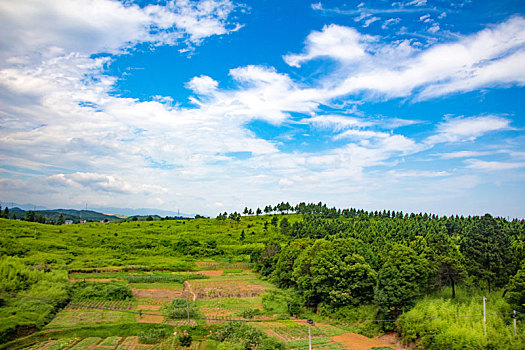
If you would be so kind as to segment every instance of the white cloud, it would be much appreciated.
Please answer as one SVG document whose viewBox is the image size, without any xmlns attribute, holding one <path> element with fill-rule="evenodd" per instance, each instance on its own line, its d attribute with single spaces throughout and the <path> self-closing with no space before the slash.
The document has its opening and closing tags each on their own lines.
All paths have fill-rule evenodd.
<svg viewBox="0 0 525 350">
<path fill-rule="evenodd" d="M 521 168 L 525 168 L 525 163 L 506 162 L 494 161 L 484 161 L 476 159 L 467 159 L 466 162 L 468 168 L 486 171 L 491 171 L 508 170 Z"/>
<path fill-rule="evenodd" d="M 387 29 L 389 26 L 397 24 L 402 20 L 398 17 L 396 18 L 391 18 L 386 20 L 382 25 L 382 29 Z"/>
<path fill-rule="evenodd" d="M 446 121 L 439 124 L 437 128 L 437 134 L 430 137 L 426 140 L 426 144 L 433 144 L 445 142 L 449 142 L 472 141 L 481 136 L 489 132 L 509 129 L 510 125 L 510 120 L 497 116 L 487 115 L 489 116 L 467 117 L 460 117 L 446 120 Z"/>
<path fill-rule="evenodd" d="M 427 0 L 412 0 L 414 1 L 410 1 L 406 3 L 405 2 L 405 6 L 412 6 L 410 5 L 419 6 L 425 6 L 427 4 Z"/>
<path fill-rule="evenodd" d="M 209 95 L 216 91 L 219 83 L 208 76 L 198 76 L 200 77 L 195 77 L 191 79 L 191 81 L 187 83 L 187 87 L 196 93 L 200 95 Z"/>
<path fill-rule="evenodd" d="M 291 66 L 299 67 L 304 62 L 319 57 L 327 56 L 345 62 L 351 62 L 365 57 L 365 47 L 364 43 L 371 40 L 371 37 L 362 35 L 352 28 L 332 24 L 324 27 L 321 32 L 315 31 L 308 35 L 306 42 L 306 46 L 305 53 L 301 54 L 292 54 L 284 56 L 284 60 Z"/>
<path fill-rule="evenodd" d="M 342 96 L 367 91 L 380 96 L 393 97 L 413 96 L 417 99 L 426 99 L 454 92 L 472 91 L 480 88 L 513 84 L 521 86 L 525 85 L 525 65 L 521 64 L 525 59 L 525 19 L 521 17 L 513 17 L 507 21 L 461 39 L 456 42 L 436 45 L 424 51 L 416 50 L 407 42 L 382 45 L 373 42 L 369 36 L 363 35 L 351 28 L 333 25 L 324 27 L 323 31 L 310 33 L 306 42 L 305 53 L 296 55 L 292 54 L 285 56 L 286 62 L 293 66 L 299 66 L 304 62 L 317 57 L 326 56 L 338 61 L 346 68 L 336 72 L 337 76 L 331 76 L 325 79 L 324 86 L 330 86 L 332 96 Z"/>
<path fill-rule="evenodd" d="M 380 17 L 375 17 L 374 15 L 374 17 L 366 19 L 363 25 L 364 28 L 368 27 L 373 23 L 381 19 Z"/>
<path fill-rule="evenodd" d="M 439 156 L 443 159 L 453 159 L 464 158 L 477 157 L 489 155 L 493 154 L 495 152 L 473 151 L 455 151 L 457 152 L 452 152 L 440 154 Z"/>
<path fill-rule="evenodd" d="M 300 122 L 311 124 L 318 128 L 331 129 L 335 131 L 340 131 L 344 129 L 351 128 L 359 128 L 371 126 L 374 124 L 366 119 L 339 115 L 319 115 L 314 117 L 304 119 Z"/>
<path fill-rule="evenodd" d="M 387 172 L 389 173 L 388 174 L 394 177 L 399 177 L 403 178 L 407 177 L 414 178 L 429 178 L 449 176 L 451 175 L 449 172 L 445 171 L 438 171 L 416 170 L 391 170 Z"/>
<path fill-rule="evenodd" d="M 91 191 L 100 191 L 121 194 L 132 194 L 143 193 L 147 194 L 158 193 L 166 193 L 167 189 L 156 185 L 134 184 L 118 179 L 113 176 L 94 173 L 88 173 L 76 172 L 78 173 L 64 174 L 58 174 L 48 177 L 48 181 L 50 185 L 57 185 L 71 187 L 79 186 L 90 190 Z"/>
<path fill-rule="evenodd" d="M 239 27 L 227 23 L 234 6 L 228 1 L 178 2 L 141 8 L 105 0 L 77 0 L 58 10 L 57 0 L 51 0 L 49 10 L 44 6 L 37 8 L 56 20 L 58 27 L 37 19 L 22 23 L 17 14 L 9 19 L 14 35 L 23 45 L 14 45 L 15 39 L 0 37 L 9 57 L 0 73 L 0 134 L 1 164 L 25 167 L 5 175 L 25 177 L 30 180 L 0 180 L 3 194 L 13 197 L 23 195 L 29 200 L 44 204 L 52 202 L 113 204 L 120 207 L 123 201 L 176 208 L 183 197 L 185 210 L 195 212 L 238 209 L 238 203 L 273 202 L 273 193 L 281 193 L 296 201 L 339 197 L 343 206 L 348 200 L 348 193 L 367 201 L 362 188 L 382 191 L 384 180 L 411 181 L 418 173 L 414 171 L 383 173 L 369 171 L 374 166 L 393 167 L 405 157 L 429 148 L 438 142 L 473 140 L 489 132 L 509 129 L 510 120 L 495 116 L 448 119 L 439 125 L 435 135 L 422 144 L 413 138 L 387 130 L 419 122 L 406 119 L 363 116 L 347 106 L 358 102 L 345 100 L 342 107 L 331 101 L 369 89 L 386 96 L 402 96 L 418 89 L 431 97 L 448 90 L 463 90 L 494 83 L 494 75 L 461 87 L 446 72 L 453 63 L 436 60 L 455 50 L 454 44 L 423 51 L 414 48 L 408 40 L 385 45 L 350 28 L 332 25 L 309 35 L 302 54 L 284 56 L 288 64 L 297 66 L 317 57 L 331 57 L 341 62 L 341 69 L 311 86 L 273 68 L 253 65 L 231 69 L 232 84 L 223 84 L 206 75 L 196 76 L 185 85 L 194 92 L 195 106 L 184 108 L 169 96 L 156 96 L 149 101 L 118 97 L 111 93 L 116 78 L 105 74 L 109 58 L 90 58 L 89 53 L 106 51 L 121 53 L 139 42 L 170 45 L 181 40 L 196 44 L 209 35 L 224 34 Z M 249 130 L 245 124 L 257 119 L 276 125 L 294 126 L 293 113 L 307 114 L 298 122 L 339 133 L 338 147 L 311 151 L 282 151 L 283 139 L 268 141 Z M 474 69 L 488 66 L 481 53 L 496 63 L 508 65 L 504 60 L 520 50 L 519 36 L 506 42 L 495 41 L 487 50 L 473 48 L 478 39 L 475 35 L 455 43 L 461 48 L 469 45 Z M 93 18 L 92 22 L 80 19 L 77 27 L 67 21 L 69 14 L 81 12 L 82 5 L 95 3 L 115 9 L 112 16 Z M 497 26 L 487 35 L 491 39 L 497 30 L 510 34 L 517 33 L 518 21 L 504 30 Z M 444 171 L 420 171 L 421 177 L 446 176 Z M 334 114 L 321 116 L 324 104 L 331 105 Z M 242 161 L 230 155 L 236 152 L 251 154 Z M 346 85 L 353 76 L 364 84 Z M 27 7 L 34 10 L 36 1 L 28 1 Z M 430 72 L 429 77 L 413 80 Z M 55 47 L 46 51 L 51 42 Z"/>
<path fill-rule="evenodd" d="M 27 62 L 59 56 L 72 52 L 85 55 L 103 52 L 117 53 L 138 43 L 164 44 L 171 45 L 175 44 L 180 40 L 185 40 L 191 44 L 198 44 L 206 37 L 225 34 L 238 29 L 239 25 L 235 23 L 229 24 L 228 17 L 235 7 L 230 0 L 209 0 L 197 2 L 185 0 L 169 1 L 166 6 L 151 5 L 141 8 L 134 4 L 127 4 L 112 0 L 30 0 L 23 1 L 5 0 L 0 3 L 0 30 L 3 34 L 1 41 L 2 47 L 0 58 L 7 61 L 16 62 L 23 60 Z"/>
</svg>

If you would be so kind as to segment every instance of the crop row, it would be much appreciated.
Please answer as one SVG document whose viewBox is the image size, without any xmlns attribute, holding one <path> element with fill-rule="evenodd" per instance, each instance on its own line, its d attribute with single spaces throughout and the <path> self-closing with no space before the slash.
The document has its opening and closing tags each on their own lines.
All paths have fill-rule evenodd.
<svg viewBox="0 0 525 350">
<path fill-rule="evenodd" d="M 125 310 L 132 310 L 133 306 L 133 302 L 124 300 L 125 301 L 107 301 L 89 300 L 87 301 L 81 301 L 70 303 L 68 306 L 69 309 L 100 309 Z"/>
<path fill-rule="evenodd" d="M 177 283 L 182 283 L 187 280 L 202 279 L 206 279 L 210 277 L 200 274 L 187 274 L 185 275 L 129 275 L 124 278 L 130 283 L 152 283 L 161 282 L 168 283 L 172 282 Z"/>
</svg>

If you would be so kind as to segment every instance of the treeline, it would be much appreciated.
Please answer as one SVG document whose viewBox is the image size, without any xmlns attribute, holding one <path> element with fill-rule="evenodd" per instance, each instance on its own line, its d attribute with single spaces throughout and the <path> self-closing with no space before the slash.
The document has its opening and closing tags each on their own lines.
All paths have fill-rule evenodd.
<svg viewBox="0 0 525 350">
<path fill-rule="evenodd" d="M 489 215 L 468 217 L 442 217 L 426 214 L 406 214 L 394 211 L 368 212 L 361 210 L 328 208 L 323 204 L 301 204 L 294 207 L 295 212 L 304 214 L 302 219 L 291 224 L 285 215 L 279 221 L 279 229 L 290 239 L 286 245 L 276 242 L 266 245 L 264 250 L 254 253 L 252 257 L 256 269 L 281 287 L 295 290 L 305 306 L 314 309 L 321 307 L 335 308 L 367 304 L 376 306 L 380 318 L 395 318 L 414 304 L 417 298 L 446 286 L 451 288 L 450 298 L 454 298 L 456 286 L 460 284 L 469 288 L 506 288 L 515 309 L 525 312 L 523 287 L 525 282 L 525 224 L 523 220 L 507 220 Z"/>
<path fill-rule="evenodd" d="M 79 223 L 83 221 L 90 222 L 94 222 L 103 221 L 107 222 L 112 221 L 119 220 L 119 217 L 105 214 L 89 210 L 59 209 L 49 210 L 30 210 L 26 211 L 17 207 L 9 209 L 7 206 L 2 211 L 0 206 L 0 217 L 8 219 L 20 220 L 45 224 L 61 225 L 68 221 L 72 223 Z"/>
</svg>

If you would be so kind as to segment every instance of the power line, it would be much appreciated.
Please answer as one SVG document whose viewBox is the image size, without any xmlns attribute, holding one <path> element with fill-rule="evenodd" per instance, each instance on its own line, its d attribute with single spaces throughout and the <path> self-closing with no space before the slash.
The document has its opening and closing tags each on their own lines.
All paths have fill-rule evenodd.
<svg viewBox="0 0 525 350">
<path fill-rule="evenodd" d="M 408 322 L 429 320 L 446 319 L 471 318 L 476 317 L 483 317 L 483 314 L 478 314 L 474 315 L 466 315 L 450 316 L 432 317 L 389 319 L 369 319 L 349 321 L 343 320 L 336 320 L 332 319 L 319 321 L 325 323 L 338 323 L 349 324 L 367 322 Z M 65 307 L 73 307 L 121 312 L 143 315 L 170 317 L 166 314 L 119 309 L 100 306 L 96 306 L 88 305 L 83 302 L 71 302 Z M 233 318 L 215 316 L 217 317 L 192 317 L 193 320 L 225 321 L 256 322 L 281 322 L 284 320 L 268 319 L 255 319 Z M 20 297 L 45 301 L 53 303 L 51 299 L 13 293 L 5 293 Z M 507 313 L 486 313 L 487 316 L 511 315 L 515 314 L 512 311 Z M 307 320 L 296 320 L 297 323 L 307 323 Z M 107 302 L 105 301 L 93 300 L 92 302 Z M 516 314 L 520 314 L 518 311 Z"/>
</svg>

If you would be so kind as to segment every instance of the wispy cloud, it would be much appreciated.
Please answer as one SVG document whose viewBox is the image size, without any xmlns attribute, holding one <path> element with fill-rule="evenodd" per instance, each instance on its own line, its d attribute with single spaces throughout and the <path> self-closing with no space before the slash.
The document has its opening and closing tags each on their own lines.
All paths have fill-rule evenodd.
<svg viewBox="0 0 525 350">
<path fill-rule="evenodd" d="M 207 37 L 226 34 L 239 29 L 242 25 L 228 20 L 230 15 L 235 9 L 235 5 L 229 0 L 210 0 L 199 2 L 184 0 L 169 2 L 167 6 L 149 5 L 141 8 L 137 5 L 108 0 L 78 0 L 65 3 L 59 0 L 29 0 L 22 2 L 10 0 L 0 2 L 0 31 L 10 35 L 3 35 L 0 57 L 11 62 L 36 60 L 40 55 L 45 58 L 54 57 L 72 52 L 85 55 L 103 52 L 110 53 L 119 53 L 139 43 L 149 43 L 153 45 L 174 45 L 183 41 L 190 45 L 198 45 Z"/>
<path fill-rule="evenodd" d="M 523 162 L 519 163 L 513 162 L 487 161 L 475 159 L 467 159 L 466 162 L 468 168 L 481 170 L 486 171 L 493 171 L 508 170 L 521 168 L 525 168 L 525 163 Z"/>
<path fill-rule="evenodd" d="M 433 144 L 445 142 L 449 142 L 472 141 L 481 136 L 489 132 L 510 129 L 510 120 L 497 116 L 487 115 L 489 116 L 467 117 L 460 117 L 446 120 L 438 125 L 436 134 L 428 138 L 425 142 L 429 144 Z"/>
<path fill-rule="evenodd" d="M 525 65 L 521 64 L 525 59 L 525 19 L 521 17 L 514 17 L 503 23 L 464 38 L 452 43 L 440 44 L 423 51 L 414 48 L 405 42 L 381 45 L 374 42 L 373 38 L 359 33 L 353 29 L 334 25 L 324 27 L 321 32 L 312 32 L 307 39 L 305 52 L 301 54 L 291 54 L 284 57 L 286 62 L 295 67 L 306 61 L 323 56 L 332 58 L 342 64 L 344 68 L 337 72 L 338 78 L 328 77 L 325 85 L 331 84 L 331 92 L 334 97 L 367 91 L 374 95 L 393 97 L 413 96 L 418 101 L 457 92 L 464 92 L 486 87 L 503 86 L 510 84 L 521 86 L 525 85 Z M 340 78 L 346 73 L 345 79 Z"/>
<path fill-rule="evenodd" d="M 338 7 L 328 8 L 324 7 L 320 1 L 311 5 L 312 9 L 320 12 L 326 14 L 334 14 L 341 15 L 356 16 L 364 14 L 371 15 L 378 15 L 385 14 L 383 15 L 396 14 L 407 13 L 430 12 L 440 12 L 438 9 L 422 7 L 417 7 L 403 6 L 391 8 L 369 8 L 365 6 L 359 7 L 354 10 L 349 10 L 337 8 Z"/>
</svg>

